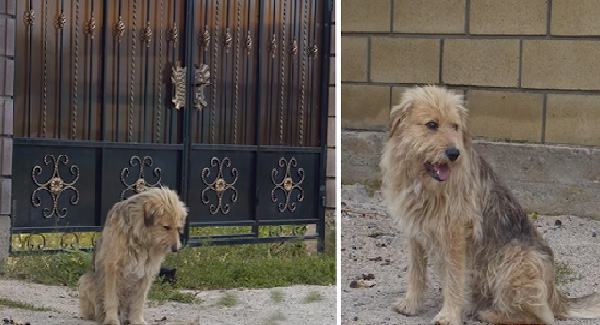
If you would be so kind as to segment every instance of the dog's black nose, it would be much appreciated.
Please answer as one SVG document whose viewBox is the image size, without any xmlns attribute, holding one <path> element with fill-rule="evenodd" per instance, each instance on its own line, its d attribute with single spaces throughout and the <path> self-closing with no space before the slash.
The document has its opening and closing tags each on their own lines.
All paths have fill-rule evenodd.
<svg viewBox="0 0 600 325">
<path fill-rule="evenodd" d="M 172 245 L 171 248 L 172 252 L 177 252 L 178 250 L 178 245 Z"/>
<path fill-rule="evenodd" d="M 456 148 L 449 148 L 445 150 L 445 153 L 449 160 L 453 161 L 457 160 L 460 154 L 460 151 Z"/>
</svg>

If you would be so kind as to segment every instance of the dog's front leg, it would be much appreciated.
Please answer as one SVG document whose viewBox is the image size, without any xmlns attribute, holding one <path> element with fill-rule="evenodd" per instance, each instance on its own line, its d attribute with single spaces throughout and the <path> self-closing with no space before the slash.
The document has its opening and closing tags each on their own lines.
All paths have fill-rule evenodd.
<svg viewBox="0 0 600 325">
<path fill-rule="evenodd" d="M 104 309 L 105 315 L 104 320 L 104 324 L 114 325 L 118 325 L 120 324 L 118 316 L 119 299 L 118 297 L 116 285 L 117 279 L 117 266 L 107 263 L 105 267 L 104 274 Z"/>
<path fill-rule="evenodd" d="M 409 254 L 408 285 L 405 297 L 398 300 L 392 307 L 396 312 L 406 315 L 415 315 L 422 304 L 426 287 L 426 275 L 427 259 L 425 251 L 420 243 L 414 239 L 410 239 L 408 243 L 409 247 Z"/>
<path fill-rule="evenodd" d="M 465 291 L 466 279 L 466 240 L 464 236 L 464 229 L 461 227 L 454 227 L 446 237 L 449 241 L 444 244 L 446 251 L 441 254 L 442 262 L 443 296 L 443 307 L 433 320 L 433 324 L 446 325 L 457 325 L 462 324 L 462 315 L 466 297 Z"/>
<path fill-rule="evenodd" d="M 135 325 L 141 325 L 146 324 L 144 318 L 143 314 L 143 310 L 145 302 L 147 295 L 152 283 L 151 279 L 146 275 L 140 282 L 139 286 L 137 291 L 132 294 L 129 307 L 130 313 L 129 320 L 130 324 Z"/>
</svg>

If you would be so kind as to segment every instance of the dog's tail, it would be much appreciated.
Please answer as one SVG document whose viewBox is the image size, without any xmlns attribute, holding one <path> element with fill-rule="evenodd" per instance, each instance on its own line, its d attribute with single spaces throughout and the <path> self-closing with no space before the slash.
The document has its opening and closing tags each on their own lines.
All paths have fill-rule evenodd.
<svg viewBox="0 0 600 325">
<path fill-rule="evenodd" d="M 582 297 L 574 298 L 565 297 L 567 296 L 561 294 L 560 298 L 563 311 L 567 317 L 583 318 L 596 318 L 600 317 L 600 293 L 593 293 Z"/>
</svg>

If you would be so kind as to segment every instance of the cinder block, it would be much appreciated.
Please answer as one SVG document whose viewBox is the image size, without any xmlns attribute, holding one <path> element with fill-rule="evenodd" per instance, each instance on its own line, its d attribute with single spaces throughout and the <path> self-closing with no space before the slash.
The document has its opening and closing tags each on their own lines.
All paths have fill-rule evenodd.
<svg viewBox="0 0 600 325">
<path fill-rule="evenodd" d="M 4 137 L 1 138 L 2 148 L 0 160 L 1 162 L 1 176 L 12 176 L 12 162 L 13 146 L 13 142 L 12 138 Z"/>
<path fill-rule="evenodd" d="M 556 35 L 600 35 L 600 10 L 600 1 L 596 0 L 553 0 L 552 5 L 552 12 L 550 30 L 551 34 Z"/>
<path fill-rule="evenodd" d="M 600 65 L 598 60 L 600 52 L 600 42 L 596 41 L 550 40 L 525 40 L 523 46 L 522 73 L 522 87 L 534 88 L 570 89 L 591 90 L 600 90 Z"/>
<path fill-rule="evenodd" d="M 391 25 L 391 0 L 371 0 L 367 1 L 363 0 L 341 0 L 341 6 L 342 32 L 356 31 L 373 32 L 389 32 Z"/>
<path fill-rule="evenodd" d="M 519 63 L 519 40 L 470 40 L 446 39 L 444 46 L 442 77 L 443 82 L 447 84 L 474 85 L 505 87 L 514 87 L 518 86 Z"/>
<path fill-rule="evenodd" d="M 543 95 L 539 94 L 514 92 L 469 90 L 468 94 L 469 126 L 471 133 L 476 136 L 494 139 L 517 141 L 540 142 L 541 140 L 543 117 Z"/>
<path fill-rule="evenodd" d="M 440 41 L 431 39 L 412 39 L 385 37 L 373 37 L 371 40 L 371 81 L 397 83 L 439 83 L 439 67 Z"/>
<path fill-rule="evenodd" d="M 14 121 L 13 100 L 11 99 L 4 99 L 1 108 L 2 106 L 3 112 L 2 117 L 2 121 L 0 121 L 3 125 L 1 134 L 10 136 L 13 135 L 13 125 Z"/>
<path fill-rule="evenodd" d="M 329 148 L 327 151 L 327 168 L 326 175 L 329 177 L 336 177 L 336 152 L 335 148 Z"/>
<path fill-rule="evenodd" d="M 547 105 L 546 128 L 545 141 L 551 143 L 566 143 L 588 145 L 600 145 L 600 104 L 600 96 L 586 95 L 548 94 Z"/>
<path fill-rule="evenodd" d="M 331 147 L 335 146 L 336 140 L 336 132 L 335 121 L 335 117 L 329 117 L 328 120 L 327 140 L 327 145 Z"/>
<path fill-rule="evenodd" d="M 327 178 L 326 183 L 326 207 L 331 208 L 335 208 L 336 206 L 336 182 L 335 178 Z"/>
<path fill-rule="evenodd" d="M 393 31 L 404 33 L 428 33 L 451 34 L 464 33 L 465 23 L 465 0 L 447 0 L 443 1 L 435 0 L 394 0 L 394 7 Z"/>
<path fill-rule="evenodd" d="M 362 37 L 342 36 L 341 48 L 342 55 L 341 59 L 342 63 L 341 77 L 342 81 L 367 81 L 368 65 L 368 38 Z"/>
<path fill-rule="evenodd" d="M 11 214 L 11 198 L 12 180 L 7 178 L 0 178 L 0 214 Z"/>
<path fill-rule="evenodd" d="M 504 34 L 527 35 L 542 35 L 546 34 L 547 0 L 505 0 L 501 1 L 493 0 L 471 0 L 470 7 L 470 33 L 475 34 Z"/>
<path fill-rule="evenodd" d="M 342 112 L 342 128 L 349 129 L 383 130 L 387 128 L 389 118 L 390 106 L 390 87 L 385 86 L 363 85 L 356 85 L 342 84 L 341 108 Z"/>
<path fill-rule="evenodd" d="M 328 89 L 328 94 L 329 92 L 328 99 L 328 116 L 331 117 L 335 117 L 336 113 L 336 106 L 335 108 L 336 100 L 336 87 L 332 86 L 331 85 Z"/>
</svg>

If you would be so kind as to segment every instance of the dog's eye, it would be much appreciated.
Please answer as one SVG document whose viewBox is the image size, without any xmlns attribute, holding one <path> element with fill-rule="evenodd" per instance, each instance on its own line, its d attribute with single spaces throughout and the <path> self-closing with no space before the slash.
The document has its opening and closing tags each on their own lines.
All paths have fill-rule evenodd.
<svg viewBox="0 0 600 325">
<path fill-rule="evenodd" d="M 428 129 L 433 130 L 437 130 L 438 128 L 438 124 L 436 122 L 432 121 L 429 122 L 425 124 Z"/>
<path fill-rule="evenodd" d="M 457 131 L 458 131 L 459 127 L 458 124 L 452 124 L 452 128 Z"/>
<path fill-rule="evenodd" d="M 169 226 L 163 226 L 163 227 L 166 231 L 170 231 L 171 229 L 171 227 Z"/>
</svg>

